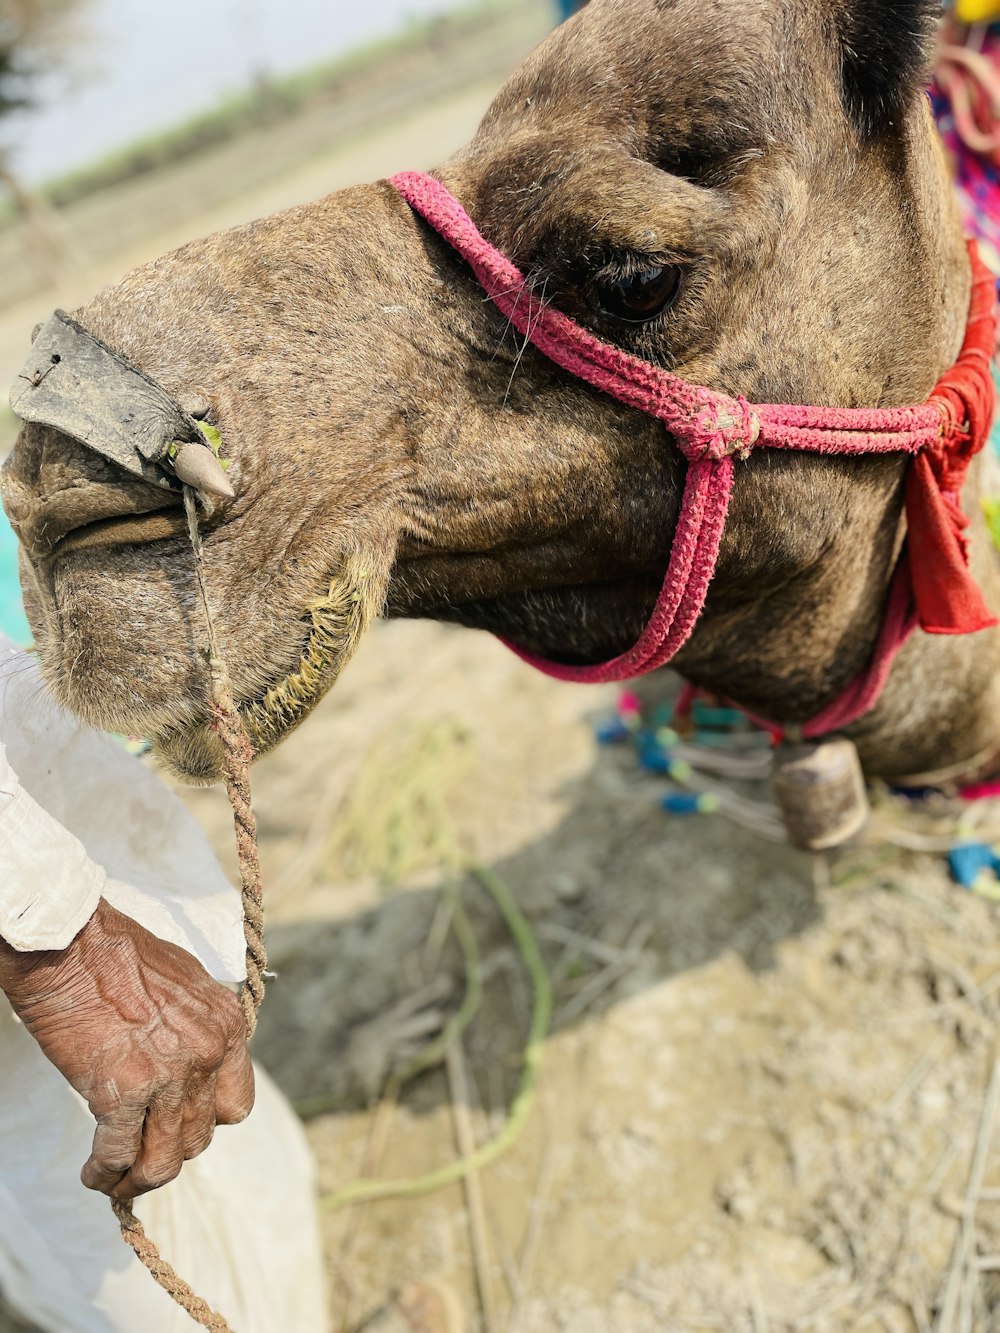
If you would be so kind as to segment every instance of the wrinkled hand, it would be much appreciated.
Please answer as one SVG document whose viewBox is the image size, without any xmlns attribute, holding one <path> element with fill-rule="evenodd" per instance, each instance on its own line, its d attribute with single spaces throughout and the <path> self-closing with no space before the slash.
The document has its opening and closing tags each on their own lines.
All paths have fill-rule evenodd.
<svg viewBox="0 0 1000 1333">
<path fill-rule="evenodd" d="M 153 936 L 102 900 L 93 918 L 64 952 L 18 953 L 0 940 L 0 987 L 44 1053 L 87 1102 L 98 1123 L 91 1156 L 81 1171 L 85 1186 L 125 1200 L 168 1183 L 179 1174 L 184 1161 L 201 1153 L 210 1144 L 216 1124 L 234 1124 L 245 1118 L 253 1105 L 254 1085 L 243 1012 L 235 995 L 213 980 L 190 954 Z"/>
</svg>

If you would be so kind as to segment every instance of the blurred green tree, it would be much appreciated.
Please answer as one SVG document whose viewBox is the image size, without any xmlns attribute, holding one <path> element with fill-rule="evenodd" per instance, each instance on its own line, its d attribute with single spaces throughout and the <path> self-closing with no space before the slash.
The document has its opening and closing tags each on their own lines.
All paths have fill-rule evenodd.
<svg viewBox="0 0 1000 1333">
<path fill-rule="evenodd" d="M 38 99 L 38 85 L 57 71 L 66 69 L 79 49 L 82 17 L 92 0 L 0 0 L 0 117 L 31 106 Z"/>
<path fill-rule="evenodd" d="M 47 203 L 26 185 L 14 167 L 9 143 L 2 136 L 3 123 L 14 113 L 29 109 L 41 99 L 43 85 L 58 73 L 67 71 L 75 60 L 81 44 L 81 21 L 92 0 L 0 0 L 0 188 L 6 190 L 25 225 L 36 261 L 52 277 L 62 268 L 62 249 L 50 221 Z"/>
<path fill-rule="evenodd" d="M 6 47 L 0 47 L 0 116 L 25 107 L 28 103 L 25 94 L 20 87 L 22 80 L 18 67 L 15 51 Z"/>
</svg>

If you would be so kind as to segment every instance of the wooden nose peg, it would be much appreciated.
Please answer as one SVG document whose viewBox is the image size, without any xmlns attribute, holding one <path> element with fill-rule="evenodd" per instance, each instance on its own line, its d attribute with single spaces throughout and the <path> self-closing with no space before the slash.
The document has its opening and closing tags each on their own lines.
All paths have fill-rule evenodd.
<svg viewBox="0 0 1000 1333">
<path fill-rule="evenodd" d="M 803 850 L 818 851 L 839 847 L 858 833 L 867 821 L 870 811 L 866 788 L 856 747 L 848 739 L 836 738 L 822 741 L 780 745 L 774 756 L 773 781 L 775 795 L 784 820 L 790 843 Z"/>
</svg>

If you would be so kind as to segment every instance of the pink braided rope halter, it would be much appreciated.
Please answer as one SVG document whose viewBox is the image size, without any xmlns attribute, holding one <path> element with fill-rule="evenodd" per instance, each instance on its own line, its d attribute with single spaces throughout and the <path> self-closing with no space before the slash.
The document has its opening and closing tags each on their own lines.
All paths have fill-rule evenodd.
<svg viewBox="0 0 1000 1333">
<path fill-rule="evenodd" d="M 735 463 L 760 447 L 849 456 L 901 452 L 915 457 L 905 489 L 909 539 L 894 576 L 880 636 L 870 666 L 800 731 L 814 737 L 847 725 L 875 707 L 896 655 L 918 624 L 931 633 L 965 633 L 996 624 L 968 571 L 959 494 L 971 457 L 985 444 L 994 408 L 990 363 L 995 337 L 995 287 L 970 242 L 974 284 L 965 344 L 959 360 L 922 405 L 885 409 L 852 409 L 790 405 L 758 405 L 693 384 L 601 340 L 534 296 L 517 266 L 485 240 L 459 202 L 433 176 L 410 171 L 390 180 L 405 201 L 467 262 L 487 295 L 520 333 L 560 368 L 624 403 L 659 419 L 688 463 L 680 514 L 664 581 L 649 621 L 633 648 L 604 664 L 584 667 L 564 665 L 512 648 L 528 663 L 557 679 L 586 683 L 621 681 L 647 673 L 669 662 L 688 640 L 703 610 L 717 561 L 734 481 Z"/>
</svg>

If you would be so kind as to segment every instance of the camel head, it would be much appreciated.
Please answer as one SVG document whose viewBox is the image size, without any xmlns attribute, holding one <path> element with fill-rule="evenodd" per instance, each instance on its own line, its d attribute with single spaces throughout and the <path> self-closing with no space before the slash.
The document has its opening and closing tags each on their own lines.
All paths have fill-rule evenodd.
<svg viewBox="0 0 1000 1333">
<path fill-rule="evenodd" d="M 567 376 L 512 332 L 458 257 L 383 183 L 361 186 L 194 243 L 130 273 L 76 314 L 84 326 L 220 433 L 236 496 L 202 517 L 206 584 L 222 651 L 256 747 L 269 748 L 320 698 L 375 615 L 427 616 L 498 632 L 524 648 L 569 662 L 602 661 L 633 643 L 656 600 L 677 516 L 685 464 L 661 425 Z M 604 338 L 696 382 L 761 402 L 884 406 L 922 401 L 961 346 L 969 290 L 968 263 L 923 88 L 938 6 L 929 0 L 595 0 L 536 50 L 500 92 L 473 141 L 437 172 L 491 242 L 516 262 L 537 294 Z M 192 777 L 212 775 L 216 760 L 205 722 L 204 636 L 180 496 L 149 485 L 54 429 L 27 425 L 3 474 L 3 501 L 22 541 L 25 596 L 47 679 L 62 700 L 93 724 L 151 735 L 168 761 Z M 741 465 L 716 577 L 702 621 L 676 665 L 693 679 L 791 722 L 815 712 L 859 671 L 871 652 L 901 531 L 902 460 L 762 454 Z M 994 667 L 991 636 L 976 654 L 954 640 L 909 651 L 877 715 L 859 726 L 869 763 L 900 772 L 973 751 Z M 903 704 L 931 681 L 938 725 Z"/>
</svg>

